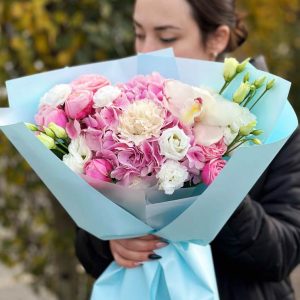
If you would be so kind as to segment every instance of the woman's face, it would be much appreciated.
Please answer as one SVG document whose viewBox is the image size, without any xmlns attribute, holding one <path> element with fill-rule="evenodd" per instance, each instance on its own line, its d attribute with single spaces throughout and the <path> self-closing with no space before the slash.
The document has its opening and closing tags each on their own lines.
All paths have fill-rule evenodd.
<svg viewBox="0 0 300 300">
<path fill-rule="evenodd" d="M 142 53 L 158 50 L 164 48 L 173 47 L 176 56 L 181 57 L 201 59 L 207 60 L 211 59 L 211 55 L 203 44 L 202 39 L 201 32 L 195 20 L 193 19 L 190 4 L 185 0 L 136 0 L 133 18 L 135 29 L 135 51 Z"/>
</svg>

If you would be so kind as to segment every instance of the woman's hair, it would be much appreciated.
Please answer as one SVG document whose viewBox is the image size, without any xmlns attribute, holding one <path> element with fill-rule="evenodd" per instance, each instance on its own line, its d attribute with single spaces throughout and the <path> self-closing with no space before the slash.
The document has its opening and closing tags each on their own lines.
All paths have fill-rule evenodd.
<svg viewBox="0 0 300 300">
<path fill-rule="evenodd" d="M 240 15 L 236 11 L 235 0 L 186 0 L 190 5 L 192 9 L 193 16 L 199 27 L 201 31 L 203 38 L 203 42 L 205 45 L 208 35 L 212 33 L 221 25 L 227 25 L 230 29 L 230 37 L 229 42 L 224 52 L 229 52 L 233 51 L 241 45 L 246 39 L 248 35 L 248 32 L 246 28 Z"/>
</svg>

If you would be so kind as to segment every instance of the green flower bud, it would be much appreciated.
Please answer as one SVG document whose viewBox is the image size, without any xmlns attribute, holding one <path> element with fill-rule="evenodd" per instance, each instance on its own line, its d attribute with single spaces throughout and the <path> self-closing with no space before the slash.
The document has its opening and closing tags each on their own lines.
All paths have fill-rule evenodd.
<svg viewBox="0 0 300 300">
<path fill-rule="evenodd" d="M 50 122 L 48 126 L 48 128 L 52 130 L 56 137 L 62 139 L 66 139 L 68 136 L 65 129 L 63 127 L 59 126 L 53 122 Z"/>
<path fill-rule="evenodd" d="M 261 76 L 263 77 L 260 77 L 254 81 L 254 84 L 257 89 L 259 89 L 264 83 L 266 79 L 266 76 Z"/>
<path fill-rule="evenodd" d="M 256 136 L 260 135 L 264 133 L 263 130 L 255 130 L 250 133 Z"/>
<path fill-rule="evenodd" d="M 25 125 L 29 130 L 34 131 L 38 131 L 39 130 L 37 126 L 35 124 L 29 123 L 25 123 Z"/>
<path fill-rule="evenodd" d="M 238 89 L 236 91 L 233 96 L 233 100 L 234 102 L 239 104 L 240 103 L 244 100 L 250 91 L 250 83 L 248 82 L 242 82 Z"/>
<path fill-rule="evenodd" d="M 273 87 L 275 83 L 275 79 L 272 79 L 272 80 L 268 82 L 266 86 L 266 90 L 270 90 L 272 87 L 273 89 Z"/>
<path fill-rule="evenodd" d="M 47 135 L 43 133 L 41 133 L 36 137 L 49 149 L 55 149 L 56 147 L 54 139 Z"/>
<path fill-rule="evenodd" d="M 257 145 L 261 145 L 262 143 L 259 139 L 255 138 L 256 139 L 251 139 L 252 142 Z"/>
<path fill-rule="evenodd" d="M 255 120 L 249 123 L 245 126 L 240 127 L 239 134 L 242 136 L 248 136 L 253 130 L 256 125 L 256 121 Z"/>
<path fill-rule="evenodd" d="M 223 76 L 226 82 L 230 81 L 236 75 L 237 71 L 236 71 L 239 64 L 237 60 L 234 58 L 225 58 L 224 63 L 224 67 Z"/>
<path fill-rule="evenodd" d="M 250 77 L 250 73 L 248 72 L 247 72 L 244 77 L 243 80 L 243 82 L 245 82 L 249 81 Z"/>
<path fill-rule="evenodd" d="M 237 73 L 241 73 L 246 67 L 250 60 L 250 58 L 245 59 L 242 63 L 241 63 L 237 66 L 236 71 Z"/>
<path fill-rule="evenodd" d="M 55 135 L 53 131 L 45 126 L 43 128 L 45 134 L 50 137 L 53 138 L 55 138 Z"/>
</svg>

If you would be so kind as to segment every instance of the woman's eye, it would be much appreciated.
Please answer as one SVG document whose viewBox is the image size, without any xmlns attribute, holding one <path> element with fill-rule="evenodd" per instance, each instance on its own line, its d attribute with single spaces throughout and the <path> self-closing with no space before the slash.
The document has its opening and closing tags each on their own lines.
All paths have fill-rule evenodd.
<svg viewBox="0 0 300 300">
<path fill-rule="evenodd" d="M 135 38 L 141 40 L 145 39 L 145 35 L 144 34 L 136 33 L 135 34 Z"/>
<path fill-rule="evenodd" d="M 160 40 L 164 43 L 171 43 L 176 41 L 178 39 L 176 38 L 161 38 Z"/>
</svg>

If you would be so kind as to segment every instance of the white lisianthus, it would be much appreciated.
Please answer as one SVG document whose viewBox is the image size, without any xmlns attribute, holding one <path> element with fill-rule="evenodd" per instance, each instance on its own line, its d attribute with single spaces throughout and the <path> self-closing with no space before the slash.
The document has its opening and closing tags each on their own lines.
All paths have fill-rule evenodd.
<svg viewBox="0 0 300 300">
<path fill-rule="evenodd" d="M 177 160 L 178 161 L 184 158 L 190 146 L 190 139 L 184 132 L 184 131 L 177 126 L 175 126 L 175 127 L 164 130 L 160 138 L 159 137 L 160 153 L 169 159 Z"/>
<path fill-rule="evenodd" d="M 160 133 L 161 128 L 164 122 L 164 113 L 163 108 L 156 104 L 150 100 L 139 100 L 141 101 L 136 101 L 127 106 L 125 110 L 121 115 L 119 119 L 119 123 L 118 130 L 122 138 L 126 139 L 125 140 L 133 142 L 135 145 L 139 145 L 143 141 L 152 137 L 158 137 Z"/>
<path fill-rule="evenodd" d="M 71 169 L 76 173 L 79 174 L 83 173 L 83 169 L 85 164 L 91 159 L 92 155 L 91 150 L 89 149 L 83 136 L 79 136 L 79 137 L 71 141 L 71 142 L 68 148 L 69 152 L 69 154 L 64 155 L 63 160 L 64 163 Z"/>
<path fill-rule="evenodd" d="M 40 101 L 40 106 L 45 104 L 50 106 L 52 107 L 56 107 L 64 104 L 66 100 L 69 96 L 71 94 L 72 90 L 71 86 L 68 84 L 60 84 L 56 85 L 43 95 Z"/>
<path fill-rule="evenodd" d="M 94 108 L 101 108 L 106 106 L 110 104 L 121 95 L 121 91 L 118 87 L 110 86 L 112 85 L 107 85 L 98 89 L 93 98 L 94 104 Z"/>
<path fill-rule="evenodd" d="M 73 155 L 69 153 L 63 156 L 63 161 L 71 170 L 77 174 L 82 174 L 83 172 L 83 160 L 81 156 L 79 155 Z"/>
<path fill-rule="evenodd" d="M 181 188 L 184 184 L 184 183 L 188 178 L 188 172 L 186 167 L 182 165 L 177 161 L 171 160 L 167 160 L 161 167 L 160 171 L 158 172 L 156 176 L 158 179 L 159 189 L 164 191 L 167 194 L 173 194 L 175 190 Z"/>
</svg>

